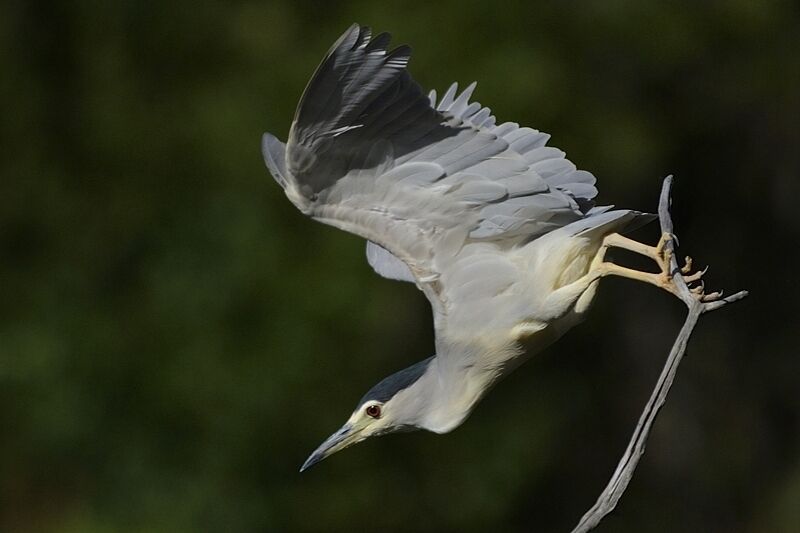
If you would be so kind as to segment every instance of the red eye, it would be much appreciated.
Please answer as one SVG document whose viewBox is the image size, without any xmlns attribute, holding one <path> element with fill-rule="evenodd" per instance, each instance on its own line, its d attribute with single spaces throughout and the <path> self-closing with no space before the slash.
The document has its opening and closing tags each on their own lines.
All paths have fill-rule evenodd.
<svg viewBox="0 0 800 533">
<path fill-rule="evenodd" d="M 380 417 L 381 415 L 381 409 L 379 405 L 377 405 L 373 404 L 373 405 L 368 406 L 365 411 L 367 415 L 371 417 L 376 419 Z"/>
</svg>

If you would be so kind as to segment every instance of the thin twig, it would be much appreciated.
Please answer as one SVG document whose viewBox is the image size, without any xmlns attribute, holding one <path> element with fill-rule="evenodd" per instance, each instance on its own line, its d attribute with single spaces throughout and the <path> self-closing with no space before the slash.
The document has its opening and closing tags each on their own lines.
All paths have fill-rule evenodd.
<svg viewBox="0 0 800 533">
<path fill-rule="evenodd" d="M 679 298 L 688 306 L 688 314 L 668 357 L 654 389 L 641 415 L 627 447 L 606 487 L 600 495 L 593 507 L 585 513 L 572 533 L 583 533 L 594 529 L 606 515 L 613 511 L 629 483 L 644 451 L 651 427 L 660 409 L 665 402 L 679 365 L 683 357 L 691 334 L 701 314 L 715 310 L 747 296 L 747 291 L 741 291 L 729 297 L 706 302 L 691 293 L 678 266 L 674 248 L 674 240 L 669 240 L 666 245 L 670 258 L 670 268 Z M 658 211 L 662 232 L 673 235 L 673 226 L 670 213 L 672 176 L 667 176 L 663 182 Z"/>
</svg>

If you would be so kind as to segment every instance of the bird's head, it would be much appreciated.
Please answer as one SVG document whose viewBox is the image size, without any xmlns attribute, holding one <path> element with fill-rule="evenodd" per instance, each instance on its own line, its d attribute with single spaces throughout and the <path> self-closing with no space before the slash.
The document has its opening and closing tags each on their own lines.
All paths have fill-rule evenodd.
<svg viewBox="0 0 800 533">
<path fill-rule="evenodd" d="M 429 358 L 384 379 L 367 392 L 344 425 L 320 445 L 309 457 L 301 468 L 301 472 L 333 454 L 370 437 L 396 432 L 416 429 L 421 414 L 426 404 L 427 393 L 421 379 L 425 374 L 430 362 L 434 358 Z"/>
</svg>

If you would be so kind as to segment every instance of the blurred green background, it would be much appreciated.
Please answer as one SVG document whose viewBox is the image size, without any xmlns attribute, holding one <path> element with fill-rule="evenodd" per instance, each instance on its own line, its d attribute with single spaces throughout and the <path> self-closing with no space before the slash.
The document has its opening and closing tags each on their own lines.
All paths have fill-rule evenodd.
<svg viewBox="0 0 800 533">
<path fill-rule="evenodd" d="M 656 289 L 617 279 L 605 281 L 590 320 L 506 379 L 460 429 L 443 437 L 419 432 L 374 439 L 339 454 L 300 476 L 297 469 L 311 450 L 342 423 L 363 393 L 382 377 L 433 353 L 428 303 L 412 286 L 381 279 L 368 269 L 361 240 L 304 218 L 289 204 L 262 164 L 259 145 L 263 130 L 285 138 L 301 90 L 329 45 L 355 20 L 415 47 L 410 70 L 425 89 L 478 80 L 477 98 L 504 120 L 512 120 L 553 133 L 552 143 L 599 178 L 600 202 L 654 210 L 663 175 L 676 174 L 674 216 L 683 251 L 710 265 L 709 286 L 752 290 L 750 299 L 702 319 L 630 489 L 599 531 L 800 531 L 800 394 L 798 258 L 800 173 L 800 12 L 795 2 L 468 2 L 120 1 L 26 2 L 10 0 L 0 8 L 0 531 L 115 531 L 567 531 L 594 501 L 614 468 L 684 316 L 682 305 Z M 650 226 L 636 236 L 655 242 L 658 228 Z"/>
</svg>

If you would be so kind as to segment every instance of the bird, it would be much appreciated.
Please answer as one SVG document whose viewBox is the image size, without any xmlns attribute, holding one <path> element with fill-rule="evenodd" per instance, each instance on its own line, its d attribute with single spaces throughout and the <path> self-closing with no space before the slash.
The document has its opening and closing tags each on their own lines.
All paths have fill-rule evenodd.
<svg viewBox="0 0 800 533">
<path fill-rule="evenodd" d="M 354 24 L 337 39 L 315 71 L 301 96 L 285 143 L 268 132 L 262 136 L 262 153 L 268 170 L 300 213 L 365 239 L 367 263 L 382 277 L 414 284 L 431 302 L 436 354 L 386 377 L 365 393 L 341 428 L 324 441 L 301 466 L 301 472 L 331 455 L 365 439 L 394 432 L 419 429 L 444 434 L 461 425 L 488 391 L 505 376 L 585 319 L 602 277 L 620 276 L 676 292 L 670 272 L 669 234 L 664 234 L 656 245 L 646 245 L 623 235 L 655 219 L 651 213 L 595 205 L 596 179 L 590 172 L 577 169 L 564 152 L 548 144 L 549 134 L 511 122 L 498 123 L 489 109 L 472 100 L 475 82 L 460 90 L 455 82 L 439 97 L 434 90 L 426 95 L 407 69 L 412 50 L 405 44 L 392 49 L 388 32 L 373 36 L 369 27 Z M 605 259 L 610 248 L 625 249 L 654 260 L 660 272 L 635 271 Z M 696 281 L 702 272 L 685 278 Z"/>
</svg>

